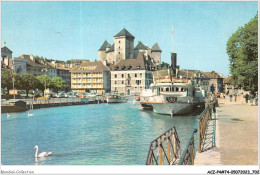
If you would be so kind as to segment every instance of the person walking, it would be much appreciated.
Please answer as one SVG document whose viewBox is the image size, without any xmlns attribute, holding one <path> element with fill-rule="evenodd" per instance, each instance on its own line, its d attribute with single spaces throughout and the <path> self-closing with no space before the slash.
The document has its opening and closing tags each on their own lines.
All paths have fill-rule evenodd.
<svg viewBox="0 0 260 175">
<path fill-rule="evenodd" d="M 230 102 L 232 102 L 232 96 L 233 98 L 232 94 L 229 95 L 230 99 Z"/>
<path fill-rule="evenodd" d="M 210 101 L 212 105 L 212 109 L 215 114 L 216 112 L 216 100 L 217 100 L 215 95 L 213 94 L 211 94 L 210 97 Z"/>
<path fill-rule="evenodd" d="M 245 95 L 245 103 L 248 103 L 249 96 L 248 93 Z"/>
</svg>

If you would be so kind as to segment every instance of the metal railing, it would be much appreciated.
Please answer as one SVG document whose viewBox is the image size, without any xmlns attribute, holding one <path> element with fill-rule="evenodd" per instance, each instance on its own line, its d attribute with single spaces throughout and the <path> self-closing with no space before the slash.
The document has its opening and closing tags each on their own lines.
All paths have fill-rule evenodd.
<svg viewBox="0 0 260 175">
<path fill-rule="evenodd" d="M 185 149 L 184 153 L 181 157 L 179 163 L 179 165 L 194 165 L 194 154 L 195 150 L 194 143 L 194 136 L 196 132 L 197 134 L 197 129 L 194 129 L 194 130 L 190 139 Z"/>
<path fill-rule="evenodd" d="M 178 162 L 180 158 L 180 143 L 177 132 L 175 127 L 173 127 L 157 138 L 153 141 L 151 142 L 150 147 L 147 158 L 146 163 L 146 165 L 167 165 L 178 164 Z"/>
<path fill-rule="evenodd" d="M 212 106 L 208 104 L 206 104 L 207 106 L 203 112 L 201 114 L 199 119 L 199 123 L 198 130 L 199 130 L 198 135 L 198 151 L 200 154 L 202 150 L 202 146 L 205 139 L 205 136 L 208 123 L 208 120 L 212 120 Z"/>
</svg>

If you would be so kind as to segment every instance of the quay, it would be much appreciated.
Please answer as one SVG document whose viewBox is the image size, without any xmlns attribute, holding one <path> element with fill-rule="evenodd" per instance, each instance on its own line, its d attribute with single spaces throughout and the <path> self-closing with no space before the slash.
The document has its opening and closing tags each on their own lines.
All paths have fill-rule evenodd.
<svg viewBox="0 0 260 175">
<path fill-rule="evenodd" d="M 210 135 L 214 134 L 215 143 L 211 143 L 211 146 L 200 153 L 197 152 L 194 161 L 194 165 L 258 165 L 258 106 L 253 106 L 249 103 L 243 103 L 242 105 L 242 100 L 237 100 L 237 102 L 230 102 L 228 97 L 225 99 L 218 99 L 219 107 L 216 108 L 216 113 L 212 120 L 208 123 L 208 130 L 207 134 Z M 206 137 L 206 142 L 211 142 L 212 137 L 208 137 L 208 140 Z M 214 123 L 215 125 L 215 131 L 214 128 Z"/>
<path fill-rule="evenodd" d="M 26 110 L 32 109 L 36 109 L 53 107 L 66 106 L 79 105 L 92 104 L 103 103 L 105 102 L 104 98 L 96 97 L 84 98 L 80 98 L 74 97 L 76 98 L 61 98 L 41 99 L 34 99 L 36 100 L 28 99 L 22 99 L 12 100 L 14 99 L 8 100 L 2 100 L 1 107 L 1 113 L 21 112 L 28 111 Z"/>
</svg>

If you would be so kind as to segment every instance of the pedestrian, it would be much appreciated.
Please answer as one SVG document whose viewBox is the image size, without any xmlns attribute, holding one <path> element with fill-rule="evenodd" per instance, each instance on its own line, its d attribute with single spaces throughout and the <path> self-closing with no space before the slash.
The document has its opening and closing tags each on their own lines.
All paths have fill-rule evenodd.
<svg viewBox="0 0 260 175">
<path fill-rule="evenodd" d="M 253 93 L 250 93 L 249 98 L 251 105 L 252 106 L 253 105 L 253 101 L 254 97 Z"/>
<path fill-rule="evenodd" d="M 235 103 L 237 100 L 237 94 L 234 94 L 235 99 Z"/>
<path fill-rule="evenodd" d="M 245 95 L 245 103 L 248 103 L 249 96 L 248 93 Z"/>
<path fill-rule="evenodd" d="M 258 92 L 256 92 L 255 101 L 255 105 L 258 106 Z"/>
<path fill-rule="evenodd" d="M 230 102 L 232 102 L 232 96 L 233 98 L 232 94 L 229 95 L 230 99 Z"/>
<path fill-rule="evenodd" d="M 211 94 L 210 97 L 210 101 L 212 105 L 213 112 L 216 113 L 216 96 L 213 94 Z"/>
</svg>

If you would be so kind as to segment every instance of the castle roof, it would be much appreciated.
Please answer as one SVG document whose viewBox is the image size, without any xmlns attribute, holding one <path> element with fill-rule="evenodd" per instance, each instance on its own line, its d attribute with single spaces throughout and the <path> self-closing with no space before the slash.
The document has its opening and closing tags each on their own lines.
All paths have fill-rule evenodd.
<svg viewBox="0 0 260 175">
<path fill-rule="evenodd" d="M 148 50 L 146 46 L 145 46 L 140 40 L 134 49 L 135 50 Z"/>
<path fill-rule="evenodd" d="M 157 42 L 152 46 L 152 49 L 151 47 L 152 52 L 162 52 L 162 51 L 159 46 Z"/>
<path fill-rule="evenodd" d="M 110 49 L 111 45 L 105 40 L 101 47 L 100 47 L 99 51 L 103 50 L 107 50 L 106 49 L 108 46 Z"/>
<path fill-rule="evenodd" d="M 125 29 L 123 29 L 116 35 L 113 37 L 125 36 L 126 37 L 130 37 L 134 39 L 135 37 L 129 32 L 124 28 Z"/>
<path fill-rule="evenodd" d="M 144 54 L 141 52 L 140 51 L 136 59 L 130 59 L 120 60 L 120 62 L 119 63 L 115 65 L 111 65 L 111 71 L 114 70 L 120 71 L 121 70 L 151 70 L 154 66 L 151 60 L 146 60 Z"/>
<path fill-rule="evenodd" d="M 113 52 L 114 50 L 114 44 L 113 44 L 107 52 Z"/>
<path fill-rule="evenodd" d="M 12 53 L 12 51 L 8 48 L 5 46 L 3 47 L 1 47 L 1 52 L 7 52 Z"/>
</svg>

